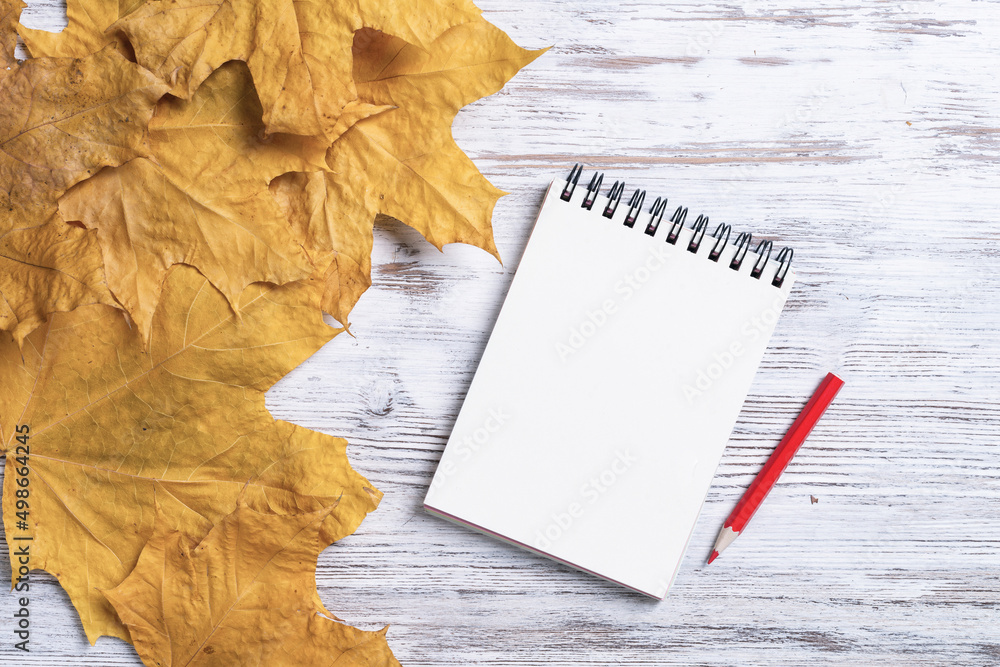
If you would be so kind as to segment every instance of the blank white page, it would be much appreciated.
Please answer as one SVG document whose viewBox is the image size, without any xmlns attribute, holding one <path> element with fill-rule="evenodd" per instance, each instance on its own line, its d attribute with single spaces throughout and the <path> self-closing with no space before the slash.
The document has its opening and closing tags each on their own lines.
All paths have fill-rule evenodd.
<svg viewBox="0 0 1000 667">
<path fill-rule="evenodd" d="M 643 233 L 650 216 L 646 207 L 632 229 L 623 225 L 628 206 L 623 201 L 610 221 L 601 214 L 609 198 L 599 195 L 590 212 L 580 207 L 587 188 L 578 185 L 570 202 L 559 199 L 565 180 L 551 184 L 532 234 L 427 495 L 425 509 L 660 599 L 674 578 L 726 444 L 794 279 L 790 272 L 779 289 L 771 284 L 779 265 L 772 257 L 758 280 L 749 275 L 758 255 L 749 251 L 738 271 L 728 268 L 736 247 L 730 242 L 716 263 L 707 258 L 714 244 L 710 228 L 695 254 L 687 250 L 694 230 L 685 228 L 675 246 L 666 242 L 671 206 L 653 237 Z"/>
</svg>

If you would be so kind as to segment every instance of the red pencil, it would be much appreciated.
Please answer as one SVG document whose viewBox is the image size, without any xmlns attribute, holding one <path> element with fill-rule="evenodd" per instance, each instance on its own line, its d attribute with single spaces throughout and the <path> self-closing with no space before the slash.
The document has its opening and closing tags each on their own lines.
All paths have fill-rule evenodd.
<svg viewBox="0 0 1000 667">
<path fill-rule="evenodd" d="M 784 470 L 839 391 L 845 382 L 832 373 L 828 373 L 790 428 L 739 501 L 725 522 L 708 561 L 710 565 L 725 548 L 729 546 L 742 532 L 773 487 Z"/>
</svg>

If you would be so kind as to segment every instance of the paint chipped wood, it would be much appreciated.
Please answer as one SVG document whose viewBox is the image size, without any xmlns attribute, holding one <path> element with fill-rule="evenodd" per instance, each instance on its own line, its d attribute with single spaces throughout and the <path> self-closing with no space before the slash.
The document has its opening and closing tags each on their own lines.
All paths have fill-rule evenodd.
<svg viewBox="0 0 1000 667">
<path fill-rule="evenodd" d="M 1000 271 L 1000 140 L 1000 84 L 993 61 L 1000 48 L 1000 15 L 965 1 L 791 5 L 756 0 L 698 3 L 480 0 L 486 16 L 526 47 L 555 46 L 497 95 L 460 112 L 453 129 L 458 142 L 497 186 L 512 193 L 498 204 L 494 221 L 503 267 L 482 251 L 450 245 L 440 254 L 411 230 L 391 222 L 376 233 L 373 286 L 352 315 L 354 338 L 341 336 L 269 392 L 273 415 L 349 439 L 354 464 L 386 493 L 378 512 L 319 559 L 318 580 L 323 601 L 347 622 L 373 629 L 390 623 L 389 639 L 403 665 L 601 665 L 1000 664 Z M 423 514 L 422 498 L 526 242 L 547 181 L 578 160 L 691 209 L 794 248 L 798 281 L 738 423 L 669 599 L 659 604 Z M 139 665 L 130 647 L 108 638 L 88 647 L 67 598 L 51 577 L 39 574 L 32 592 L 33 654 L 14 652 L 10 631 L 14 597 L 0 594 L 0 664 Z M 847 384 L 738 543 L 709 568 L 703 564 L 722 522 L 825 372 L 841 373 Z M 63 20 L 57 2 L 33 2 L 24 16 L 28 25 L 58 28 Z"/>
</svg>

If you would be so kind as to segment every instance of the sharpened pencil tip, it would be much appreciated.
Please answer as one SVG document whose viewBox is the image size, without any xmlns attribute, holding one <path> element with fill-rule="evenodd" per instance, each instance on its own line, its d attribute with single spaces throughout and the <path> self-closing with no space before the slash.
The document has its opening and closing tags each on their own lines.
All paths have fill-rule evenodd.
<svg viewBox="0 0 1000 667">
<path fill-rule="evenodd" d="M 715 550 L 713 550 L 708 559 L 707 563 L 710 564 L 719 556 L 719 552 Z"/>
</svg>

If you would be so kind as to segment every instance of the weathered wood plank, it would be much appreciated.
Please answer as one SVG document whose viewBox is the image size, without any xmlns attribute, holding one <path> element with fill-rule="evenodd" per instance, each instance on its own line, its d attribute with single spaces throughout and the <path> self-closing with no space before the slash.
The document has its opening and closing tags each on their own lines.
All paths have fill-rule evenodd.
<svg viewBox="0 0 1000 667">
<path fill-rule="evenodd" d="M 778 2 L 503 2 L 482 0 L 487 17 L 528 47 L 555 46 L 497 95 L 463 110 L 455 122 L 454 136 L 489 178 L 511 194 L 496 207 L 495 230 L 504 266 L 475 248 L 449 247 L 440 254 L 401 224 L 384 225 L 376 234 L 374 285 L 352 316 L 354 337 L 341 336 L 269 392 L 269 406 L 275 416 L 349 439 L 354 464 L 387 494 L 381 506 L 353 536 L 328 549 L 319 561 L 318 582 L 327 605 L 345 620 L 371 629 L 390 622 L 390 642 L 405 665 L 782 664 L 1000 664 L 1000 381 L 1000 283 L 999 272 L 1000 82 L 989 58 L 1000 46 L 1000 14 L 968 1 L 792 5 Z M 422 514 L 420 503 L 526 241 L 545 184 L 577 160 L 756 234 L 795 247 L 798 282 L 748 399 L 671 596 L 658 604 Z M 703 564 L 720 523 L 824 372 L 839 370 L 848 383 L 743 538 L 710 568 Z M 14 652 L 9 632 L 12 596 L 0 598 L 0 659 L 27 665 L 138 664 L 129 647 L 106 639 L 88 647 L 66 597 L 50 577 L 40 574 L 32 597 L 34 654 Z M 34 2 L 24 21 L 36 26 L 59 26 L 59 2 Z"/>
</svg>

